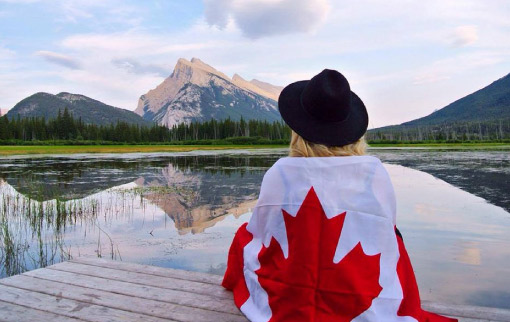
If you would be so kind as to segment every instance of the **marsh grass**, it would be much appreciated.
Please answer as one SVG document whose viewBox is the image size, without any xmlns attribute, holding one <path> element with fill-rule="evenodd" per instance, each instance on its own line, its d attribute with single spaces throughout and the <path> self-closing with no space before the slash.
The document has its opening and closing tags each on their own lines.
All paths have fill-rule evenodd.
<svg viewBox="0 0 510 322">
<path fill-rule="evenodd" d="M 19 274 L 32 269 L 48 266 L 80 255 L 79 249 L 74 250 L 70 243 L 66 242 L 66 232 L 79 225 L 84 227 L 85 235 L 96 227 L 97 244 L 95 252 L 98 257 L 105 257 L 122 260 L 121 253 L 117 244 L 105 228 L 113 218 L 130 215 L 139 202 L 144 203 L 143 192 L 135 190 L 112 190 L 81 199 L 66 200 L 54 199 L 47 201 L 39 201 L 16 192 L 10 185 L 1 184 L 0 192 L 0 277 Z"/>
<path fill-rule="evenodd" d="M 181 201 L 187 204 L 196 203 L 200 197 L 197 191 L 187 187 L 177 186 L 168 186 L 116 187 L 79 199 L 67 199 L 57 198 L 45 200 L 51 188 L 34 186 L 29 174 L 23 178 L 25 186 L 30 186 L 31 193 L 26 196 L 18 192 L 9 184 L 0 182 L 0 277 L 15 275 L 33 269 L 44 267 L 82 255 L 79 244 L 85 242 L 90 256 L 91 247 L 95 248 L 94 252 L 97 257 L 122 260 L 121 249 L 109 229 L 114 220 L 129 218 L 136 212 L 140 211 L 145 214 L 149 202 L 156 204 L 171 195 L 178 195 Z M 84 234 L 82 240 L 77 234 L 78 230 Z"/>
<path fill-rule="evenodd" d="M 18 274 L 33 268 L 42 267 L 67 259 L 71 258 L 70 249 L 63 241 L 63 232 L 67 224 L 73 221 L 75 217 L 79 215 L 78 208 L 73 205 L 66 205 L 61 202 L 40 202 L 17 193 L 13 193 L 5 186 L 1 186 L 2 205 L 0 209 L 0 276 L 8 276 Z"/>
</svg>

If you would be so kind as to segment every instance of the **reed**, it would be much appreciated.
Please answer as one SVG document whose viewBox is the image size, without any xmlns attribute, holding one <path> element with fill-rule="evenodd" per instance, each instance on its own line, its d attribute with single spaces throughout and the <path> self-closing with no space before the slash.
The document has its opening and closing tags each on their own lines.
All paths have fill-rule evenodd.
<svg viewBox="0 0 510 322">
<path fill-rule="evenodd" d="M 68 229 L 77 225 L 96 228 L 97 238 L 97 246 L 96 253 L 98 257 L 107 256 L 112 259 L 122 259 L 119 248 L 108 232 L 102 227 L 101 223 L 107 225 L 109 220 L 121 216 L 132 214 L 134 207 L 142 194 L 137 191 L 116 191 L 112 190 L 96 195 L 81 199 L 63 200 L 58 198 L 47 201 L 39 201 L 16 192 L 11 186 L 5 184 L 0 186 L 0 277 L 19 274 L 32 269 L 48 266 L 72 258 L 73 254 L 72 246 L 66 242 L 65 236 Z"/>
</svg>

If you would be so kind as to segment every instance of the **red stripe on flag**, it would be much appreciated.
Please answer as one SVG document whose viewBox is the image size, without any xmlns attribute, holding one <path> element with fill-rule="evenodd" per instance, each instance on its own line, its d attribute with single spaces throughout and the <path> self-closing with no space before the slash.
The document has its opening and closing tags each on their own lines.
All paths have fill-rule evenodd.
<svg viewBox="0 0 510 322">
<path fill-rule="evenodd" d="M 418 287 L 412 267 L 409 256 L 405 248 L 402 237 L 397 235 L 397 239 L 400 256 L 397 266 L 397 272 L 403 292 L 403 299 L 397 314 L 400 316 L 410 316 L 416 319 L 420 322 L 449 322 L 458 321 L 458 320 L 442 316 L 422 310 Z"/>
<path fill-rule="evenodd" d="M 227 269 L 223 279 L 222 286 L 229 290 L 233 291 L 234 295 L 234 302 L 239 309 L 248 299 L 250 295 L 247 287 L 243 272 L 244 264 L 244 260 L 243 251 L 245 246 L 253 239 L 253 235 L 246 230 L 247 223 L 245 223 L 237 231 L 229 251 L 228 258 Z"/>
</svg>

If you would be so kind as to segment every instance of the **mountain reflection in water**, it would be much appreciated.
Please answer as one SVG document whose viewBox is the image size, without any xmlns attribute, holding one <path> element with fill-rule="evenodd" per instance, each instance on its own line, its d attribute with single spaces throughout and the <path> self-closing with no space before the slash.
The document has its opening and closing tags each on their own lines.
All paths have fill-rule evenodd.
<svg viewBox="0 0 510 322">
<path fill-rule="evenodd" d="M 78 256 L 99 256 L 132 262 L 222 274 L 225 269 L 228 248 L 236 229 L 250 218 L 264 173 L 277 159 L 286 154 L 286 150 L 258 150 L 254 151 L 215 151 L 174 154 L 80 155 L 26 158 L 13 157 L 0 160 L 0 194 L 4 207 L 0 207 L 0 277 L 15 274 Z M 371 152 L 385 162 L 394 183 L 398 201 L 398 226 L 402 232 L 413 263 L 424 299 L 454 303 L 465 303 L 510 308 L 510 216 L 506 204 L 508 196 L 509 156 L 501 152 L 453 152 L 376 150 Z"/>
<path fill-rule="evenodd" d="M 501 207 L 510 212 L 510 151 L 452 151 L 422 150 L 403 149 L 399 150 L 383 149 L 372 151 L 374 155 L 380 158 L 384 163 L 397 164 L 425 172 L 473 194 L 483 198 L 493 204 Z"/>
<path fill-rule="evenodd" d="M 107 189 L 134 182 L 137 188 L 136 192 L 142 197 L 161 208 L 174 222 L 177 229 L 182 233 L 192 232 L 197 233 L 212 225 L 227 214 L 242 214 L 248 212 L 254 206 L 262 178 L 266 170 L 278 159 L 278 155 L 269 156 L 265 155 L 254 156 L 246 155 L 239 156 L 227 155 L 186 155 L 144 158 L 87 158 L 82 160 L 64 157 L 44 159 L 12 159 L 10 163 L 0 165 L 0 176 L 18 192 L 31 199 L 41 201 L 56 199 L 65 200 L 80 199 Z"/>
<path fill-rule="evenodd" d="M 141 188 L 141 196 L 160 208 L 171 218 L 180 233 L 201 233 L 207 228 L 212 226 L 228 214 L 232 214 L 238 217 L 242 214 L 249 212 L 257 200 L 260 183 L 265 169 L 257 169 L 238 171 L 233 168 L 222 168 L 210 165 L 199 170 L 186 167 L 180 167 L 170 164 L 158 173 L 141 177 L 134 182 Z M 250 162 L 247 157 L 246 164 L 238 166 L 245 170 Z"/>
</svg>

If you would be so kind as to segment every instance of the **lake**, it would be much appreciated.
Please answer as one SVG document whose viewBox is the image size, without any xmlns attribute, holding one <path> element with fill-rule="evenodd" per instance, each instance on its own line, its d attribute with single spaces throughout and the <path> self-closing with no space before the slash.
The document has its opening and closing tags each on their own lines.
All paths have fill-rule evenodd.
<svg viewBox="0 0 510 322">
<path fill-rule="evenodd" d="M 0 159 L 0 277 L 9 276 L 80 256 L 96 256 L 131 262 L 220 274 L 225 271 L 228 248 L 237 228 L 250 218 L 264 173 L 279 158 L 286 155 L 286 149 L 199 151 L 184 153 L 116 154 L 89 154 L 7 157 Z M 506 151 L 446 151 L 411 149 L 371 149 L 368 153 L 378 157 L 384 162 L 395 187 L 398 209 L 397 226 L 402 233 L 416 273 L 422 299 L 455 304 L 469 304 L 510 309 L 510 153 Z"/>
</svg>

